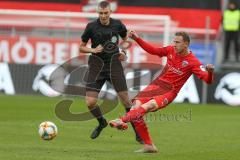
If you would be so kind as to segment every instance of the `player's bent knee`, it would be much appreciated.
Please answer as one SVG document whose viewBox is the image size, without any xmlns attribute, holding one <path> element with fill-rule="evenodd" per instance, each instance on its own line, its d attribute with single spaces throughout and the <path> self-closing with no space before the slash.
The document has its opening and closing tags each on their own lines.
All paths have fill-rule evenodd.
<svg viewBox="0 0 240 160">
<path fill-rule="evenodd" d="M 86 100 L 86 105 L 89 107 L 95 107 L 97 103 L 97 99 L 91 97 L 87 97 Z"/>
<path fill-rule="evenodd" d="M 125 100 L 123 100 L 121 101 L 126 108 L 129 108 L 131 105 L 130 101 L 127 99 Z"/>
</svg>

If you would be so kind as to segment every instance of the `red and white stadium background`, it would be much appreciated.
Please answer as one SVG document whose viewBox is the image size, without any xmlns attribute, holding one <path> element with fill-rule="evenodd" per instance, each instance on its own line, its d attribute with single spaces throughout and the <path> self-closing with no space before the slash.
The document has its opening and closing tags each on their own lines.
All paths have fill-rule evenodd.
<svg viewBox="0 0 240 160">
<path fill-rule="evenodd" d="M 83 54 L 79 53 L 79 48 L 80 40 L 66 40 L 58 38 L 47 38 L 33 37 L 19 36 L 11 37 L 5 36 L 0 36 L 0 62 L 14 63 L 21 64 L 61 64 L 70 59 L 74 57 L 78 57 L 81 62 L 87 64 L 87 57 Z M 132 47 L 128 49 L 129 54 L 128 55 L 128 63 L 152 63 L 157 64 L 161 63 L 161 59 L 155 56 L 149 55 L 143 50 L 135 43 L 132 43 Z M 161 46 L 161 44 L 153 43 L 157 46 Z"/>
<path fill-rule="evenodd" d="M 177 22 L 181 28 L 205 28 L 205 21 L 207 16 L 209 16 L 211 20 L 211 29 L 218 29 L 219 25 L 221 22 L 221 0 L 186 0 L 182 1 L 176 0 L 119 0 L 109 0 L 112 1 L 116 1 L 118 5 L 117 9 L 115 13 L 141 14 L 170 15 L 172 20 Z M 2 9 L 11 9 L 34 10 L 59 11 L 65 11 L 82 12 L 84 7 L 91 1 L 93 2 L 93 0 L 41 0 L 1 0 L 0 5 Z"/>
</svg>

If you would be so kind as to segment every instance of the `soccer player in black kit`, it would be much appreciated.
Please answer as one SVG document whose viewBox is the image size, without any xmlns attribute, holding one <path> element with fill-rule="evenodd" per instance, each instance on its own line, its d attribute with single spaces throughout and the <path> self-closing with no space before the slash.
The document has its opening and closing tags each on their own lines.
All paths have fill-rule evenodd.
<svg viewBox="0 0 240 160">
<path fill-rule="evenodd" d="M 125 26 L 121 21 L 116 19 L 110 18 L 111 11 L 109 2 L 103 1 L 98 4 L 98 9 L 99 18 L 89 23 L 88 23 L 82 36 L 82 42 L 80 45 L 80 53 L 91 53 L 88 62 L 89 67 L 87 80 L 86 91 L 86 103 L 93 116 L 98 120 L 99 124 L 94 130 L 91 135 L 92 140 L 93 139 L 97 138 L 100 134 L 103 128 L 105 128 L 108 124 L 106 120 L 103 116 L 99 107 L 97 103 L 99 93 L 102 87 L 107 80 L 112 84 L 125 108 L 127 113 L 131 107 L 131 103 L 128 96 L 126 81 L 121 62 L 121 60 L 124 60 L 126 55 L 124 51 L 119 51 L 118 43 L 119 41 L 119 35 L 123 40 L 123 41 L 127 40 L 127 30 Z M 134 125 L 133 126 L 134 130 L 136 134 L 136 140 L 141 143 L 142 142 L 135 130 Z M 91 48 L 86 46 L 89 39 L 91 40 Z"/>
</svg>

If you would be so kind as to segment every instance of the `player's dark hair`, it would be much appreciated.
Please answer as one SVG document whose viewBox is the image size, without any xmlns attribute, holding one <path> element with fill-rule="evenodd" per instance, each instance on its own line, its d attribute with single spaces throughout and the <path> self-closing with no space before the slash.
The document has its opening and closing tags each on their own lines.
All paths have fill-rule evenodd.
<svg viewBox="0 0 240 160">
<path fill-rule="evenodd" d="M 183 37 L 183 41 L 186 42 L 188 42 L 190 45 L 190 35 L 189 37 L 188 33 L 184 32 L 177 32 L 176 31 L 175 36 L 182 36 Z"/>
<path fill-rule="evenodd" d="M 98 5 L 98 7 L 103 8 L 105 8 L 110 7 L 110 3 L 107 1 L 101 1 Z"/>
</svg>

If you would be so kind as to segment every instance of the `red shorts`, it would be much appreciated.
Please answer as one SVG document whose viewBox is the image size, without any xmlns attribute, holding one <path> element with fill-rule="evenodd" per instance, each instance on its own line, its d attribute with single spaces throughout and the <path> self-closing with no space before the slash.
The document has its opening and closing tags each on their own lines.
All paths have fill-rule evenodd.
<svg viewBox="0 0 240 160">
<path fill-rule="evenodd" d="M 150 84 L 145 88 L 145 89 L 140 92 L 139 93 L 133 100 L 133 101 L 138 100 L 143 104 L 153 99 L 157 102 L 159 108 L 163 108 L 173 101 L 177 95 L 177 93 L 173 90 L 171 85 L 163 81 L 159 80 L 155 80 Z"/>
</svg>

